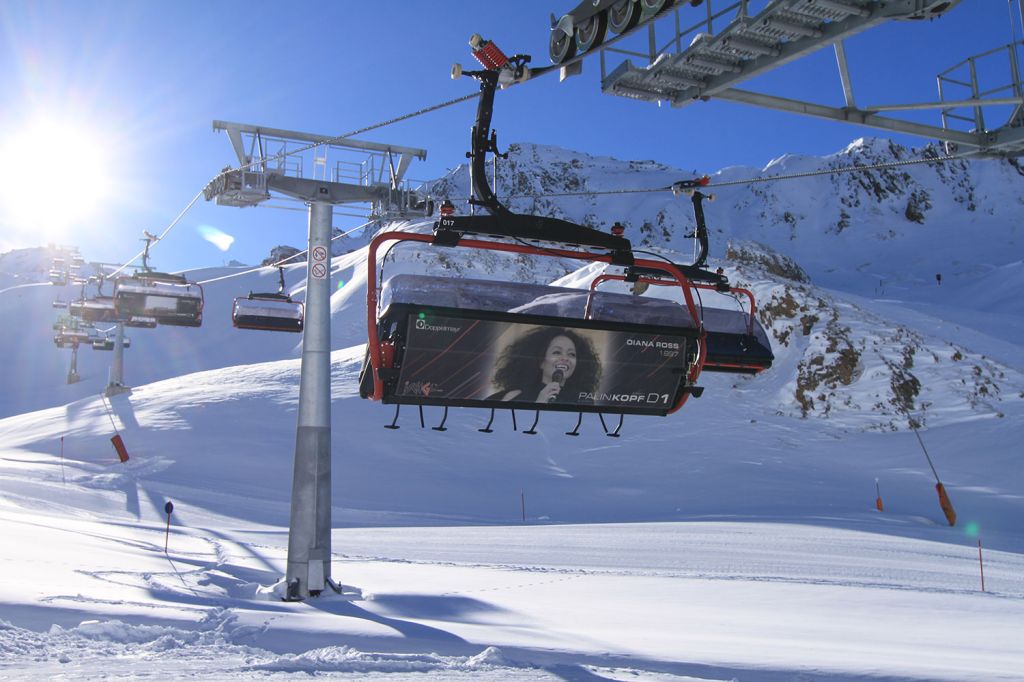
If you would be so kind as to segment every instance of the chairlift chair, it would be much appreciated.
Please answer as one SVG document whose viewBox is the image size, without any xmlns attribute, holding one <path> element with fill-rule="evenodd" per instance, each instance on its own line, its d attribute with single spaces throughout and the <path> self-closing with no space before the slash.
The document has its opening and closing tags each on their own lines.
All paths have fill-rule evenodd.
<svg viewBox="0 0 1024 682">
<path fill-rule="evenodd" d="M 455 217 L 453 205 L 446 201 L 431 234 L 392 231 L 379 234 L 369 244 L 367 259 L 367 352 L 359 382 L 361 396 L 388 404 L 433 405 L 447 407 L 488 407 L 502 408 L 519 409 L 537 410 L 534 426 L 525 433 L 534 433 L 541 410 L 580 412 L 580 420 L 571 435 L 577 435 L 583 412 L 620 415 L 629 414 L 666 416 L 680 409 L 691 395 L 699 398 L 704 389 L 695 383 L 709 361 L 709 333 L 697 298 L 700 288 L 747 295 L 751 301 L 751 318 L 743 317 L 745 333 L 754 323 L 752 293 L 733 289 L 725 276 L 706 270 L 707 236 L 701 205 L 706 178 L 678 183 L 680 190 L 692 193 L 702 253 L 692 266 L 638 257 L 618 222 L 607 233 L 558 219 L 513 213 L 499 202 L 486 177 L 486 153 L 498 153 L 496 135 L 490 127 L 495 90 L 528 77 L 527 56 L 507 57 L 495 47 L 481 56 L 483 42 L 476 36 L 475 55 L 486 69 L 466 72 L 457 64 L 451 73 L 477 78 L 481 89 L 470 155 L 471 203 L 490 213 Z M 654 281 L 679 287 L 681 302 L 595 291 L 527 284 L 402 275 L 378 283 L 378 250 L 387 243 L 413 242 L 433 248 L 465 248 L 600 263 L 623 272 L 623 280 L 640 272 Z M 509 375 L 522 371 L 522 389 L 509 390 Z M 724 353 L 711 364 L 724 368 L 728 363 Z M 567 346 L 573 352 L 571 362 L 565 360 Z"/>
<path fill-rule="evenodd" d="M 701 320 L 707 333 L 707 349 L 703 371 L 748 374 L 757 374 L 771 367 L 774 357 L 766 332 L 756 317 L 756 303 L 753 293 L 746 289 L 738 287 L 729 287 L 725 289 L 710 284 L 690 283 L 695 290 L 708 290 L 727 295 L 743 296 L 747 299 L 748 307 L 746 311 L 700 305 Z M 663 278 L 654 273 L 641 274 L 642 268 L 628 268 L 623 275 L 604 273 L 594 278 L 589 289 L 595 293 L 598 286 L 605 281 L 620 281 L 662 286 L 674 286 L 676 282 Z"/>
<path fill-rule="evenodd" d="M 291 297 L 284 293 L 285 286 L 283 272 L 283 268 L 279 267 L 280 288 L 276 293 L 250 293 L 246 296 L 234 298 L 232 314 L 232 325 L 240 329 L 287 332 L 303 332 L 304 306 L 301 302 L 293 301 Z"/>
<path fill-rule="evenodd" d="M 70 314 L 88 323 L 96 323 L 115 322 L 119 320 L 119 315 L 115 307 L 115 298 L 108 296 L 97 296 L 70 302 L 68 308 Z"/>
<path fill-rule="evenodd" d="M 150 329 L 157 327 L 157 321 L 155 317 L 131 315 L 122 321 L 125 327 Z"/>
<path fill-rule="evenodd" d="M 104 336 L 106 337 L 91 340 L 91 346 L 93 350 L 104 351 L 113 351 L 115 348 L 115 339 L 110 336 Z M 131 340 L 127 337 L 123 337 L 123 348 L 129 348 L 131 345 Z"/>
<path fill-rule="evenodd" d="M 97 332 L 95 329 L 67 326 L 62 326 L 53 337 L 54 342 L 57 348 L 65 348 L 76 347 L 81 344 L 86 343 L 92 343 Z"/>
<path fill-rule="evenodd" d="M 62 269 L 53 268 L 49 271 L 48 276 L 50 283 L 56 286 L 65 286 L 68 282 L 67 272 Z"/>
<path fill-rule="evenodd" d="M 200 284 L 188 280 L 182 275 L 146 271 L 118 278 L 115 283 L 113 296 L 118 315 L 123 319 L 140 318 L 154 318 L 157 324 L 176 326 L 201 327 L 204 301 L 203 290 Z"/>
</svg>

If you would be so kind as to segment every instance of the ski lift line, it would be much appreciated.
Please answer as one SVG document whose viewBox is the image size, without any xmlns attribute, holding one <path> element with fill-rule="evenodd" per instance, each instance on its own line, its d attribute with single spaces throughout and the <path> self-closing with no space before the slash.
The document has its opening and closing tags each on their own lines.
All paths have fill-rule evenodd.
<svg viewBox="0 0 1024 682">
<path fill-rule="evenodd" d="M 407 120 L 480 97 L 480 93 L 476 92 L 449 100 L 380 122 L 337 136 L 332 137 L 291 150 L 261 160 L 265 163 L 279 160 L 358 135 Z M 170 224 L 151 244 L 156 244 L 166 236 L 205 193 L 202 188 L 181 211 Z M 233 168 L 228 168 L 220 172 L 204 185 L 204 189 L 212 182 L 230 173 L 247 170 L 251 167 L 250 163 Z M 145 248 L 109 275 L 115 276 L 144 255 Z"/>
<path fill-rule="evenodd" d="M 203 195 L 203 191 L 201 189 L 185 207 L 178 214 L 170 224 L 153 240 L 141 251 L 125 263 L 112 272 L 105 276 L 110 277 L 115 276 L 124 270 L 137 260 L 147 253 L 148 249 L 160 241 L 172 230 Z"/>
<path fill-rule="evenodd" d="M 308 249 L 299 252 L 270 265 L 261 266 L 240 272 L 201 281 L 196 283 L 201 285 L 224 280 L 252 273 L 268 268 L 277 268 L 294 259 L 307 253 Z M 374 222 L 370 221 L 330 238 L 331 242 L 365 228 Z"/>
<path fill-rule="evenodd" d="M 833 169 L 825 169 L 792 174 L 714 183 L 707 184 L 704 188 L 710 189 L 796 179 L 826 175 L 834 175 L 934 163 L 940 163 L 968 158 L 969 153 L 939 156 L 934 158 L 896 161 L 860 166 L 851 166 Z M 553 197 L 568 197 L 669 192 L 673 190 L 673 186 L 664 187 L 631 189 L 601 190 L 554 193 L 510 195 L 506 199 L 533 199 Z M 468 200 L 460 197 L 459 200 Z"/>
<path fill-rule="evenodd" d="M 32 283 L 20 284 L 0 290 L 0 294 L 6 293 L 6 292 L 18 289 L 32 287 L 37 286 L 41 286 L 52 287 L 52 284 L 49 282 L 36 282 Z"/>
<path fill-rule="evenodd" d="M 341 142 L 348 138 L 401 122 L 467 101 L 481 97 L 480 93 L 476 92 L 446 101 L 380 122 L 363 127 L 340 135 L 327 138 L 290 150 L 283 151 L 273 156 L 260 159 L 259 164 L 263 165 L 277 161 L 321 147 Z M 207 185 L 231 173 L 250 170 L 257 163 L 253 162 L 235 167 L 228 167 L 212 178 Z"/>
</svg>

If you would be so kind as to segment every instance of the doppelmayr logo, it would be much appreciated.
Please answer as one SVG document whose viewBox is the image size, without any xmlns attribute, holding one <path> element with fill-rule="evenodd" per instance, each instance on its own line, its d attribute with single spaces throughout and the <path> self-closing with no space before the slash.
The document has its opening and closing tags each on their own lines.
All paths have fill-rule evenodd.
<svg viewBox="0 0 1024 682">
<path fill-rule="evenodd" d="M 416 329 L 434 332 L 448 332 L 452 333 L 461 331 L 461 327 L 457 327 L 444 325 L 436 325 L 428 323 L 426 320 L 418 319 L 415 325 Z"/>
</svg>

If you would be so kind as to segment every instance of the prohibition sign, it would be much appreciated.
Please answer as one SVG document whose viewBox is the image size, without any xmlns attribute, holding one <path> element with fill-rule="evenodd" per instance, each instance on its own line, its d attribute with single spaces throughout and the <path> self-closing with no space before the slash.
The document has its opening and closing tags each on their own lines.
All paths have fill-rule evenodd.
<svg viewBox="0 0 1024 682">
<path fill-rule="evenodd" d="M 320 263 L 315 263 L 312 268 L 312 273 L 313 277 L 317 279 L 321 279 L 325 278 L 326 274 L 326 268 L 324 264 Z"/>
<path fill-rule="evenodd" d="M 318 246 L 313 249 L 312 256 L 315 261 L 322 261 L 326 260 L 327 254 L 326 250 L 323 246 Z"/>
</svg>

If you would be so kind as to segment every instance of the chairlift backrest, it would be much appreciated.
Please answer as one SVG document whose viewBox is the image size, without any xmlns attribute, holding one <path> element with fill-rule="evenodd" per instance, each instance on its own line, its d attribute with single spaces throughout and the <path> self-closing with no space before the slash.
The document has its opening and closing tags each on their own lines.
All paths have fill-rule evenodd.
<svg viewBox="0 0 1024 682">
<path fill-rule="evenodd" d="M 376 319 L 376 249 L 383 241 L 396 240 L 434 243 L 433 236 L 392 231 L 378 236 L 371 245 L 368 260 L 369 357 L 361 381 L 361 394 L 387 403 L 663 415 L 680 409 L 702 365 L 702 331 L 689 288 L 683 287 L 684 304 L 652 299 L 639 306 L 630 296 L 539 285 L 398 275 L 384 286 L 380 319 Z M 459 246 L 611 263 L 613 255 L 585 251 L 459 238 Z M 643 261 L 648 266 L 666 270 L 684 284 L 687 280 L 672 264 Z M 587 316 L 587 301 L 596 299 L 600 313 Z"/>
<path fill-rule="evenodd" d="M 204 299 L 201 285 L 189 281 L 183 276 L 164 273 L 147 272 L 119 278 L 115 281 L 114 298 L 118 313 L 127 320 L 133 317 L 154 318 L 158 324 L 166 325 L 196 327 L 201 326 Z"/>
<path fill-rule="evenodd" d="M 114 338 L 107 336 L 107 337 L 91 340 L 91 346 L 93 350 L 106 351 L 113 351 L 115 348 L 116 342 Z M 129 337 L 123 337 L 123 348 L 130 348 L 131 344 L 131 341 Z"/>
<path fill-rule="evenodd" d="M 741 295 L 747 298 L 750 307 L 745 311 L 727 309 L 705 305 L 701 305 L 701 320 L 707 333 L 706 343 L 707 347 L 703 370 L 708 371 L 729 373 L 756 374 L 771 367 L 774 357 L 767 334 L 756 316 L 756 303 L 752 292 L 744 288 L 732 287 L 725 290 L 715 286 L 692 283 L 693 288 L 731 295 Z M 638 277 L 628 280 L 624 275 L 602 274 L 593 280 L 590 290 L 595 292 L 598 285 L 605 281 L 635 281 L 650 285 L 672 285 L 676 283 L 662 278 Z M 637 302 L 651 300 L 639 297 L 631 297 Z"/>
<path fill-rule="evenodd" d="M 62 326 L 54 336 L 54 343 L 59 348 L 64 348 L 76 346 L 82 343 L 92 343 L 96 334 L 99 333 L 94 329 Z"/>
<path fill-rule="evenodd" d="M 291 332 L 302 332 L 304 321 L 304 305 L 283 294 L 252 294 L 234 299 L 232 314 L 233 326 L 240 329 Z"/>
<path fill-rule="evenodd" d="M 98 296 L 93 298 L 70 302 L 68 308 L 70 314 L 86 322 L 92 323 L 101 322 L 118 322 L 119 316 L 115 308 L 113 297 L 103 296 Z"/>
</svg>

